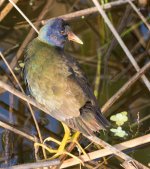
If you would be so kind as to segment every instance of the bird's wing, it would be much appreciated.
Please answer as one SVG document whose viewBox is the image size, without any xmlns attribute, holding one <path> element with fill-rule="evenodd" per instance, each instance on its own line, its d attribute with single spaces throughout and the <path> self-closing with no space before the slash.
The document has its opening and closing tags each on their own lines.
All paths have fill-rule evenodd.
<svg viewBox="0 0 150 169">
<path fill-rule="evenodd" d="M 71 79 L 72 84 L 74 80 L 74 84 L 78 86 L 78 90 L 82 91 L 82 93 L 85 97 L 86 95 L 86 99 L 93 102 L 94 105 L 98 103 L 95 102 L 97 102 L 90 85 L 85 74 L 84 73 L 81 69 L 79 64 L 74 57 L 73 57 L 69 55 L 69 56 L 66 54 L 63 55 L 64 59 L 64 60 L 68 66 L 70 70 L 71 74 L 71 76 L 69 76 L 70 81 Z"/>
<path fill-rule="evenodd" d="M 98 106 L 94 95 L 87 80 L 85 76 L 81 70 L 76 60 L 70 56 L 64 55 L 64 60 L 69 68 L 69 71 L 72 73 L 67 77 L 68 91 L 70 91 L 70 101 L 72 97 L 74 100 L 75 98 L 75 102 L 77 102 L 73 104 L 78 106 L 76 110 L 73 106 L 72 109 L 75 110 L 73 118 L 66 119 L 66 121 L 65 122 L 73 128 L 75 128 L 75 129 L 88 134 L 92 134 L 92 131 L 97 131 L 104 128 L 109 125 L 107 121 L 103 115 L 101 113 Z M 69 105 L 72 106 L 74 105 Z"/>
</svg>

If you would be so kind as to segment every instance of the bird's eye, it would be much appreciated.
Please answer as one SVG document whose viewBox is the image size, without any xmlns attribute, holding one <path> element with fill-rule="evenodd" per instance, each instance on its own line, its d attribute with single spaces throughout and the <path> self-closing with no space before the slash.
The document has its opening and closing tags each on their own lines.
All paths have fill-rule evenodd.
<svg viewBox="0 0 150 169">
<path fill-rule="evenodd" d="M 59 32 L 63 35 L 66 33 L 64 32 L 66 31 L 62 30 Z"/>
</svg>

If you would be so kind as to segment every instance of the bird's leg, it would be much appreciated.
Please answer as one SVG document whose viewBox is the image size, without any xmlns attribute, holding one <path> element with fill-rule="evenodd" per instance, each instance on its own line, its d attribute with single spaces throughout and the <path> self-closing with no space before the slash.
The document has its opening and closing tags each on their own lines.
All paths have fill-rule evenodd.
<svg viewBox="0 0 150 169">
<path fill-rule="evenodd" d="M 68 142 L 74 142 L 76 144 L 78 148 L 84 155 L 88 156 L 89 159 L 89 156 L 87 154 L 78 141 L 78 139 L 81 133 L 78 131 L 76 132 L 75 132 L 73 136 L 72 136 Z"/>
<path fill-rule="evenodd" d="M 67 125 L 66 126 L 63 122 L 62 124 L 64 129 L 64 133 L 65 133 L 63 138 L 61 142 L 51 137 L 46 138 L 43 143 L 44 144 L 39 143 L 35 143 L 34 146 L 40 146 L 44 148 L 50 153 L 56 153 L 49 159 L 53 159 L 63 154 L 69 155 L 70 156 L 76 159 L 82 163 L 83 164 L 82 160 L 81 160 L 77 157 L 74 155 L 70 153 L 65 150 L 65 147 L 67 143 L 74 142 L 82 153 L 86 155 L 87 155 L 86 153 L 77 140 L 78 140 L 80 133 L 81 132 L 76 132 L 71 138 L 70 135 L 70 130 Z M 48 141 L 50 141 L 54 142 L 59 145 L 59 147 L 56 151 L 56 149 L 52 149 L 52 148 L 45 145 L 44 143 Z"/>
<path fill-rule="evenodd" d="M 80 132 L 79 131 L 75 132 L 73 136 L 71 138 L 70 134 L 70 130 L 68 126 L 66 124 L 62 123 L 62 126 L 63 124 L 65 134 L 60 146 L 58 150 L 62 151 L 63 150 L 65 149 L 66 144 L 70 142 L 74 142 L 84 155 L 87 155 L 83 148 L 81 146 L 78 141 L 79 135 L 80 137 Z"/>
<path fill-rule="evenodd" d="M 62 143 L 56 139 L 52 137 L 50 137 L 46 138 L 43 142 L 44 143 L 48 141 L 50 142 L 51 141 L 59 145 Z"/>
<path fill-rule="evenodd" d="M 65 134 L 63 138 L 62 142 L 61 142 L 56 139 L 52 137 L 50 137 L 46 138 L 43 142 L 43 144 L 48 141 L 50 142 L 51 141 L 59 145 L 60 145 L 58 149 L 58 151 L 61 151 L 65 149 L 65 144 L 66 146 L 68 139 L 69 141 L 70 135 L 70 129 L 63 123 L 62 123 L 64 130 Z M 37 145 L 36 143 L 35 145 Z"/>
<path fill-rule="evenodd" d="M 84 165 L 83 161 L 74 155 L 64 150 L 60 152 L 57 151 L 59 150 L 55 150 L 43 144 L 39 143 L 35 143 L 34 146 L 37 147 L 35 146 L 40 146 L 45 149 L 50 153 L 55 153 L 55 155 L 48 159 L 53 159 L 59 156 L 60 155 L 65 154 L 75 159 L 81 163 L 83 165 Z"/>
<path fill-rule="evenodd" d="M 65 147 L 67 143 L 70 138 L 70 130 L 63 122 L 62 124 L 64 129 L 64 133 L 65 133 L 62 141 L 61 142 L 54 138 L 50 137 L 46 138 L 43 142 L 43 144 L 42 144 L 38 143 L 35 143 L 34 146 L 40 146 L 44 148 L 50 152 L 51 153 L 55 153 L 55 155 L 50 158 L 53 159 L 57 157 L 62 154 L 68 154 L 68 152 L 66 152 Z M 57 150 L 51 149 L 53 148 L 48 147 L 45 145 L 44 144 L 45 143 L 48 141 L 51 141 L 59 145 L 59 147 Z M 71 157 L 70 153 L 69 154 Z"/>
<path fill-rule="evenodd" d="M 58 149 L 58 151 L 63 151 L 64 150 L 67 143 L 70 138 L 70 132 L 71 134 L 69 127 L 65 124 L 62 122 L 62 123 L 64 130 L 64 136 L 62 141 Z"/>
<path fill-rule="evenodd" d="M 66 124 L 62 123 L 64 129 L 64 133 L 65 133 L 62 141 L 57 151 L 59 151 L 51 158 L 55 158 L 61 154 L 67 154 L 72 157 L 74 158 L 78 158 L 78 160 L 82 161 L 79 159 L 79 158 L 68 152 L 65 150 L 65 147 L 67 143 L 71 142 L 75 143 L 81 152 L 85 155 L 89 157 L 81 146 L 78 141 L 79 135 L 80 137 L 80 132 L 76 131 L 78 132 L 75 132 L 75 133 L 71 138 L 70 133 L 71 133 L 69 128 Z"/>
</svg>

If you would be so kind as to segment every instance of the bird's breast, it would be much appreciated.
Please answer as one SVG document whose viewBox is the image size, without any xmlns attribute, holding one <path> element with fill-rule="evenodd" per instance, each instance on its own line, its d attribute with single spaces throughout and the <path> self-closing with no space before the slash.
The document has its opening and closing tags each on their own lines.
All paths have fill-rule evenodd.
<svg viewBox="0 0 150 169">
<path fill-rule="evenodd" d="M 35 50 L 33 55 L 29 57 L 25 65 L 26 75 L 26 80 L 28 84 L 31 93 L 34 98 L 40 103 L 46 106 L 51 110 L 60 109 L 60 108 L 63 103 L 64 98 L 68 96 L 70 94 L 67 88 L 67 78 L 70 74 L 67 67 L 61 58 L 57 56 L 57 53 L 55 53 L 49 49 L 50 50 L 43 51 L 43 49 L 38 49 L 40 50 Z"/>
<path fill-rule="evenodd" d="M 65 119 L 74 117 L 79 116 L 80 113 L 79 110 L 81 106 L 75 95 L 75 90 L 74 92 L 70 89 L 70 85 L 68 82 L 68 78 L 71 74 L 71 73 L 68 66 L 64 60 L 64 59 L 56 50 L 43 46 L 38 46 L 32 45 L 32 46 L 28 48 L 27 52 L 28 58 L 26 61 L 25 65 L 26 79 L 28 85 L 32 96 L 40 103 L 47 107 L 51 112 L 59 112 L 58 119 L 63 121 Z M 56 117 L 56 113 L 54 113 L 55 115 L 54 116 Z"/>
</svg>

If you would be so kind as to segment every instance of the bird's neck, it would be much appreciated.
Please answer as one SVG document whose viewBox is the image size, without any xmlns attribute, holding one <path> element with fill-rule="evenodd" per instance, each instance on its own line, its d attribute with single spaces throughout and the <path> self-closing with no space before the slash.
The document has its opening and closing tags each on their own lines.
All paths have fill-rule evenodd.
<svg viewBox="0 0 150 169">
<path fill-rule="evenodd" d="M 44 52 L 50 57 L 58 57 L 56 56 L 61 57 L 64 53 L 64 48 L 59 47 L 57 46 L 53 46 L 40 40 L 39 38 L 35 38 L 33 42 L 32 40 L 32 46 L 31 44 L 29 49 L 28 47 L 28 51 L 30 48 L 30 53 L 32 53 L 38 49 L 40 48 L 40 53 Z M 50 51 L 50 55 L 49 53 Z M 41 56 L 43 56 L 42 54 Z"/>
<path fill-rule="evenodd" d="M 39 36 L 36 38 L 40 41 L 53 47 L 55 47 L 59 48 L 64 49 L 64 43 L 60 44 L 62 43 L 59 44 L 56 44 L 52 42 L 48 39 L 46 38 L 41 37 L 43 36 Z"/>
<path fill-rule="evenodd" d="M 61 47 L 55 46 L 55 49 L 59 52 L 63 52 L 64 50 L 64 46 L 63 48 Z"/>
</svg>

